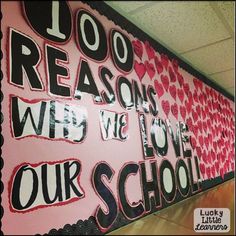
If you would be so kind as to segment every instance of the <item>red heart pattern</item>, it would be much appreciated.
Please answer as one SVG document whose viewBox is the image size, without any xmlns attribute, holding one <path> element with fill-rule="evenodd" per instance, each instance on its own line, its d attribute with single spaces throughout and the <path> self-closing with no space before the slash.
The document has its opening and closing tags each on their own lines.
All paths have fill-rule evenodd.
<svg viewBox="0 0 236 236">
<path fill-rule="evenodd" d="M 137 74 L 140 81 L 142 81 L 143 78 L 146 72 L 146 68 L 144 64 L 140 62 L 139 64 L 135 59 L 134 65 L 134 69 L 136 73 Z"/>
<path fill-rule="evenodd" d="M 161 75 L 161 80 L 164 87 L 167 92 L 169 88 L 169 78 L 166 76 L 165 75 Z"/>
<path fill-rule="evenodd" d="M 162 108 L 167 117 L 168 117 L 170 110 L 170 105 L 169 101 L 165 100 L 163 100 L 161 104 L 162 106 Z"/>
<path fill-rule="evenodd" d="M 156 72 L 153 64 L 148 62 L 149 61 L 145 61 L 145 65 L 147 73 L 149 76 L 151 80 L 152 80 Z"/>
<path fill-rule="evenodd" d="M 172 106 L 171 104 L 171 111 L 174 117 L 178 120 L 178 106 L 175 102 Z"/>
<path fill-rule="evenodd" d="M 192 82 L 185 80 L 181 72 L 182 68 L 180 68 L 176 59 L 169 59 L 167 55 L 163 54 L 157 55 L 151 45 L 146 41 L 143 48 L 143 43 L 138 40 L 133 40 L 132 43 L 135 54 L 142 62 L 134 61 L 134 69 L 141 83 L 147 71 L 147 73 L 151 81 L 156 76 L 158 77 L 154 81 L 154 87 L 161 104 L 164 115 L 168 118 L 170 114 L 177 120 L 180 119 L 187 124 L 190 132 L 190 142 L 193 151 L 193 155 L 197 155 L 200 161 L 199 165 L 201 174 L 204 179 L 209 179 L 214 178 L 220 175 L 223 179 L 226 172 L 227 173 L 234 170 L 234 134 L 235 130 L 234 123 L 234 112 L 228 99 L 224 97 L 214 89 L 209 87 L 197 78 L 192 78 Z M 165 92 L 169 93 L 170 100 L 163 100 Z M 144 47 L 145 47 L 148 60 L 142 61 L 144 57 Z"/>
<path fill-rule="evenodd" d="M 176 99 L 176 92 L 177 94 L 176 90 L 176 86 L 175 85 L 171 85 L 169 88 L 170 96 L 171 94 L 172 98 L 174 98 L 175 101 Z"/>
<path fill-rule="evenodd" d="M 154 82 L 154 86 L 159 98 L 161 98 L 163 96 L 164 92 L 164 90 L 162 84 L 160 83 L 156 80 Z"/>
</svg>

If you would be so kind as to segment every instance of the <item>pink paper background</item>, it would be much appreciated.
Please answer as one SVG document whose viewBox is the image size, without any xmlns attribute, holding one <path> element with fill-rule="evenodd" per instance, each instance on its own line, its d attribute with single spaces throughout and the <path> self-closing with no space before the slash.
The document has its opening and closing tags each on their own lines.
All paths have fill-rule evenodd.
<svg viewBox="0 0 236 236">
<path fill-rule="evenodd" d="M 93 214 L 100 203 L 103 208 L 106 208 L 93 189 L 91 181 L 91 173 L 96 164 L 100 161 L 106 161 L 115 170 L 115 174 L 109 186 L 114 193 L 117 200 L 117 179 L 119 171 L 124 164 L 130 161 L 138 162 L 144 161 L 138 119 L 138 114 L 134 109 L 128 111 L 129 121 L 129 140 L 122 142 L 116 140 L 102 141 L 99 120 L 99 109 L 107 109 L 121 113 L 126 111 L 120 105 L 117 98 L 114 106 L 104 105 L 96 105 L 93 103 L 92 96 L 88 94 L 84 94 L 82 100 L 76 100 L 72 98 L 71 102 L 86 107 L 88 112 L 88 128 L 86 140 L 81 144 L 73 144 L 63 141 L 54 141 L 31 137 L 18 140 L 14 139 L 11 135 L 10 129 L 9 108 L 9 95 L 13 94 L 30 100 L 35 99 L 55 99 L 61 101 L 66 100 L 51 97 L 45 92 L 39 92 L 31 91 L 27 83 L 25 83 L 25 89 L 18 88 L 8 83 L 8 75 L 7 71 L 8 59 L 8 28 L 11 27 L 29 36 L 35 40 L 41 49 L 42 55 L 42 60 L 39 65 L 39 72 L 46 87 L 45 56 L 45 40 L 36 34 L 27 23 L 23 15 L 21 2 L 12 2 L 2 1 L 2 7 L 3 18 L 2 21 L 2 31 L 3 35 L 2 46 L 3 55 L 2 68 L 4 78 L 2 82 L 2 90 L 4 95 L 4 99 L 2 103 L 2 111 L 4 115 L 3 130 L 4 143 L 2 151 L 2 155 L 4 160 L 4 167 L 2 171 L 2 180 L 4 184 L 4 191 L 2 195 L 2 204 L 4 208 L 4 213 L 2 221 L 2 229 L 5 234 L 25 234 L 46 233 L 53 228 L 59 229 L 68 223 L 71 224 L 75 223 L 80 219 L 86 219 Z M 10 211 L 8 196 L 8 183 L 14 168 L 24 162 L 33 163 L 64 160 L 70 158 L 75 158 L 80 160 L 82 164 L 82 170 L 80 178 L 80 183 L 85 191 L 85 198 L 66 205 L 48 207 L 26 213 L 14 213 Z M 75 26 L 73 25 L 72 32 L 72 36 L 69 42 L 64 45 L 54 45 L 69 53 L 69 64 L 64 66 L 68 67 L 70 74 L 70 80 L 64 80 L 62 81 L 74 88 L 75 86 L 80 58 L 87 59 L 92 70 L 97 85 L 100 92 L 105 88 L 98 76 L 98 68 L 103 65 L 110 69 L 115 76 L 111 84 L 115 89 L 116 77 L 123 74 L 117 70 L 112 61 L 110 52 L 107 60 L 102 63 L 96 63 L 82 55 L 75 43 Z M 104 27 L 108 37 L 110 29 L 113 28 L 120 30 L 129 37 L 132 42 L 135 38 L 126 32 L 103 16 L 86 5 L 76 1 L 69 3 L 72 11 L 73 19 L 73 24 L 76 12 L 81 7 L 88 10 L 97 17 Z M 129 177 L 127 185 L 129 200 L 131 202 L 140 200 L 142 196 L 139 184 L 139 175 Z M 161 106 L 161 100 L 169 100 L 171 105 L 175 102 L 169 93 L 165 93 L 159 100 L 157 97 L 159 110 L 158 117 L 166 118 Z M 191 91 L 194 91 L 193 76 L 187 72 L 179 68 L 185 82 L 189 84 Z M 167 156 L 168 160 L 175 165 L 176 159 L 171 141 L 168 135 L 168 140 L 169 148 Z M 150 84 L 154 86 L 154 80 L 161 81 L 160 76 L 156 73 L 152 81 L 146 73 L 142 81 L 146 85 Z M 230 136 L 227 140 L 230 140 L 230 146 L 234 139 L 234 126 L 229 127 Z M 126 76 L 129 80 L 134 79 L 139 81 L 137 75 L 134 70 Z M 153 116 L 149 113 L 146 117 L 148 131 L 150 131 L 150 127 Z M 170 112 L 169 118 L 174 130 L 177 121 Z M 225 159 L 229 159 L 233 164 L 234 152 L 232 156 L 227 154 Z M 223 98 L 228 100 L 231 109 L 234 111 L 234 103 L 226 98 Z M 144 47 L 143 62 L 148 59 L 146 52 Z M 234 113 L 229 115 L 229 119 L 234 119 Z M 154 157 L 160 163 L 162 158 Z M 134 60 L 140 61 L 136 54 Z M 231 167 L 224 172 L 232 171 Z M 178 106 L 181 102 L 176 98 Z M 178 82 L 176 82 L 177 89 L 179 88 Z M 179 122 L 182 118 L 179 113 Z M 193 176 L 197 177 L 195 171 Z M 156 56 L 160 56 L 156 51 Z M 168 75 L 168 71 L 163 73 Z M 154 60 L 150 61 L 154 64 Z"/>
</svg>

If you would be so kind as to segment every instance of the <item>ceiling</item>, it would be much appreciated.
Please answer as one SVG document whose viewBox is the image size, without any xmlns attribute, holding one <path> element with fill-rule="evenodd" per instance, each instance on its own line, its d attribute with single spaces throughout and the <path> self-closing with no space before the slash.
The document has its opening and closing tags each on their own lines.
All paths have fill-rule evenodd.
<svg viewBox="0 0 236 236">
<path fill-rule="evenodd" d="M 234 18 L 235 14 L 234 9 L 234 1 L 170 1 L 104 1 L 110 6 L 124 16 L 154 39 L 158 41 L 167 48 L 200 72 L 205 75 L 234 96 L 235 67 L 234 58 L 234 48 L 235 44 L 234 29 Z"/>
</svg>

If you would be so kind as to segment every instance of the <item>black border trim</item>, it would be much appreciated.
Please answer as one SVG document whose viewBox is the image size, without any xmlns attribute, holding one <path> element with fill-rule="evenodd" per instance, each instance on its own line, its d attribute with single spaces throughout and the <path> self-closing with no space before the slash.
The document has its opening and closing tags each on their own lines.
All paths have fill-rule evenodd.
<svg viewBox="0 0 236 236">
<path fill-rule="evenodd" d="M 131 34 L 135 37 L 144 42 L 147 40 L 153 48 L 160 53 L 167 54 L 170 60 L 174 59 L 178 60 L 179 64 L 180 67 L 185 70 L 193 76 L 195 77 L 216 90 L 232 101 L 235 102 L 234 96 L 229 93 L 224 89 L 217 84 L 210 80 L 204 75 L 200 72 L 198 71 L 182 59 L 180 58 L 172 52 L 139 28 L 123 16 L 121 15 L 115 10 L 104 2 L 102 1 L 81 1 L 84 3 L 88 5 L 93 9 L 98 11 L 101 15 L 103 15 L 120 27 L 124 30 Z"/>
<path fill-rule="evenodd" d="M 0 29 L 0 39 L 1 43 L 0 58 L 1 62 L 0 79 L 0 111 L 1 109 L 0 116 L 0 153 L 0 235 L 3 235 L 2 226 L 2 218 L 4 213 L 4 209 L 2 205 L 2 196 L 1 198 L 4 189 L 4 185 L 2 181 L 2 169 L 4 165 L 4 161 L 2 155 L 2 148 L 4 141 L 4 139 L 2 133 L 2 128 L 1 126 L 4 120 L 4 116 L 2 112 L 2 108 L 1 104 L 3 100 L 4 96 L 2 91 L 1 88 L 1 82 L 3 78 L 2 65 L 3 54 L 2 49 L 2 36 L 3 36 L 1 28 Z M 1 21 L 3 16 L 1 10 L 0 15 L 0 21 Z"/>
</svg>

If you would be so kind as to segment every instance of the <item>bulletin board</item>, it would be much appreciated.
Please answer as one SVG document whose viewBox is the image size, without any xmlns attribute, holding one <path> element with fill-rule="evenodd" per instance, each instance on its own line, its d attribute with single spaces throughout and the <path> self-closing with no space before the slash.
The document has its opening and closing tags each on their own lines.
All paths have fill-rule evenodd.
<svg viewBox="0 0 236 236">
<path fill-rule="evenodd" d="M 235 164 L 234 142 L 235 118 L 233 97 L 213 83 L 104 3 L 100 2 L 58 1 L 2 1 L 1 44 L 2 56 L 1 65 L 2 76 L 1 87 L 1 175 L 1 208 L 2 232 L 7 235 L 22 234 L 104 234 L 140 218 L 206 190 L 234 177 Z"/>
</svg>

